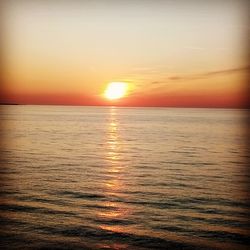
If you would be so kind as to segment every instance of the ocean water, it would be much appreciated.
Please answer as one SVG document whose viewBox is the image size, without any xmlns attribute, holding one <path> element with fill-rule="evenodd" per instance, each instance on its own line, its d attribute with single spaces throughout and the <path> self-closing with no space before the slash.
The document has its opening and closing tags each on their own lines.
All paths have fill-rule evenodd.
<svg viewBox="0 0 250 250">
<path fill-rule="evenodd" d="M 248 190 L 250 173 L 247 168 L 248 156 L 246 140 L 246 114 L 245 110 L 213 109 L 141 108 L 88 107 L 46 106 L 15 106 L 1 106 L 1 202 L 0 206 L 1 224 L 1 249 L 247 249 L 249 242 L 249 209 Z"/>
</svg>

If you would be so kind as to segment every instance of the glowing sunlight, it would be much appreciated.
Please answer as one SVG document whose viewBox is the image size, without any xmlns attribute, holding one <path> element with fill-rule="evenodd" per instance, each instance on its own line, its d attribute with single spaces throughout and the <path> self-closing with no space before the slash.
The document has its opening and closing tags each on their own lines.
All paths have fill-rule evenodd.
<svg viewBox="0 0 250 250">
<path fill-rule="evenodd" d="M 123 82 L 111 82 L 107 87 L 104 94 L 107 99 L 112 100 L 121 98 L 125 96 L 128 88 L 127 83 Z"/>
</svg>

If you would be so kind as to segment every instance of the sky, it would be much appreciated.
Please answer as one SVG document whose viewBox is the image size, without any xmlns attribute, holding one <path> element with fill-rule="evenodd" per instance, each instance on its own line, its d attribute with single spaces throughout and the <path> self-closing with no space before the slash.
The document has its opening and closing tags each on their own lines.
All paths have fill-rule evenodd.
<svg viewBox="0 0 250 250">
<path fill-rule="evenodd" d="M 154 106 L 195 107 L 244 107 L 246 102 L 248 63 L 247 47 L 248 37 L 248 25 L 247 1 L 218 0 L 214 1 L 177 0 L 173 1 L 164 0 L 138 0 L 130 1 L 94 0 L 90 1 L 84 0 L 61 1 L 51 0 L 38 1 L 24 0 L 7 0 L 1 2 L 1 43 L 2 79 L 0 99 L 1 103 L 41 104 L 88 105 Z M 106 100 L 103 94 L 109 82 L 128 82 L 128 92 L 126 96 L 118 100 Z"/>
</svg>

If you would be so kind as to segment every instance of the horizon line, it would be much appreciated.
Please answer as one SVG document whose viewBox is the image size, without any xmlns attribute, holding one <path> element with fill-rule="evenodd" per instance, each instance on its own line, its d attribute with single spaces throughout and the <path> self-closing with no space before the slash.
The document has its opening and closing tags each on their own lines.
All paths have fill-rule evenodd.
<svg viewBox="0 0 250 250">
<path fill-rule="evenodd" d="M 93 105 L 75 104 L 38 104 L 26 103 L 28 104 L 22 103 L 0 103 L 0 106 L 15 106 L 15 105 L 19 106 L 23 105 L 24 106 L 65 106 L 87 107 L 106 107 L 125 108 L 183 108 L 204 109 L 235 109 L 248 110 L 250 109 L 250 105 L 247 105 L 247 107 L 227 107 L 217 106 L 219 107 L 209 106 L 142 106 L 144 105 L 138 106 L 112 105 Z"/>
</svg>

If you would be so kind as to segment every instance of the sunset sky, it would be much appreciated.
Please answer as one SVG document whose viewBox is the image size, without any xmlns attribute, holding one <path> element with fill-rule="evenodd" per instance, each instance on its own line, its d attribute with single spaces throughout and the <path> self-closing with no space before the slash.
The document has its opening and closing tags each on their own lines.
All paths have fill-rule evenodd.
<svg viewBox="0 0 250 250">
<path fill-rule="evenodd" d="M 248 58 L 247 54 L 248 14 L 247 1 L 190 1 L 146 1 L 100 1 L 57 1 L 53 0 L 49 1 L 10 0 L 1 2 L 2 14 L 1 21 L 2 53 L 2 73 L 1 103 L 86 105 L 161 106 L 194 107 L 243 107 L 247 84 Z M 128 91 L 126 97 L 116 100 L 107 100 L 103 94 L 109 82 L 124 82 L 128 84 Z"/>
</svg>

